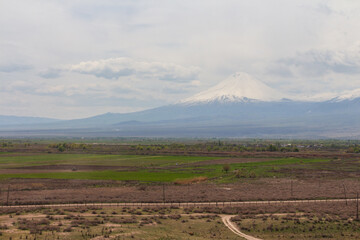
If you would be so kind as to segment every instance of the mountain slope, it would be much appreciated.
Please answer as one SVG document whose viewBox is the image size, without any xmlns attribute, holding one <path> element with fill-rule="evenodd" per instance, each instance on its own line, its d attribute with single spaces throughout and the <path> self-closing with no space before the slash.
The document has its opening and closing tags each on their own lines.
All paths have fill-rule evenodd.
<svg viewBox="0 0 360 240">
<path fill-rule="evenodd" d="M 60 120 L 48 118 L 32 117 L 11 116 L 4 115 L 0 115 L 0 126 L 3 125 L 3 126 L 8 125 L 20 125 L 35 124 L 52 123 Z"/>
<path fill-rule="evenodd" d="M 191 97 L 181 101 L 181 103 L 188 104 L 200 103 L 223 102 L 239 102 L 262 101 L 279 101 L 285 98 L 285 95 L 274 89 L 270 87 L 246 73 L 238 72 L 229 77 L 215 86 L 205 91 L 199 93 Z"/>
</svg>

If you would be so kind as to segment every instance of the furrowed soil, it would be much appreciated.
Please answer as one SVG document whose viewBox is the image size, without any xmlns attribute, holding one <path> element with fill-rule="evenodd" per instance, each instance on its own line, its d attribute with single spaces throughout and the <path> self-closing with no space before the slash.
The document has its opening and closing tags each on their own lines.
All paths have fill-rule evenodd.
<svg viewBox="0 0 360 240">
<path fill-rule="evenodd" d="M 113 181 L 67 180 L 39 179 L 12 179 L 7 181 L 3 181 L 0 186 L 3 189 L 10 185 L 9 204 L 40 204 L 44 203 L 95 202 L 162 202 L 165 195 L 165 201 L 171 202 L 212 201 L 234 201 L 267 200 L 308 199 L 341 198 L 352 198 L 356 197 L 356 193 L 360 191 L 360 185 L 358 180 L 350 179 L 345 179 L 341 181 L 333 180 L 314 180 L 266 179 L 250 180 L 234 183 L 225 184 L 207 183 L 201 183 L 185 185 L 163 184 L 165 185 L 148 185 L 131 182 L 126 183 Z M 0 200 L 3 205 L 7 200 L 7 194 L 1 194 Z"/>
</svg>

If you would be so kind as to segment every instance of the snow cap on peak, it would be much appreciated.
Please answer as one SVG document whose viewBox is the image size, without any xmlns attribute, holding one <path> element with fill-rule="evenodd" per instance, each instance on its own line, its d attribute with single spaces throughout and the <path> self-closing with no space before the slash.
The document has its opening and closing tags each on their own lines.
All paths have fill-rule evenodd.
<svg viewBox="0 0 360 240">
<path fill-rule="evenodd" d="M 209 89 L 199 93 L 193 96 L 182 101 L 182 103 L 196 103 L 219 102 L 238 102 L 261 101 L 278 101 L 284 98 L 283 94 L 272 88 L 271 88 L 259 80 L 246 73 L 242 72 L 237 72 L 213 87 Z"/>
</svg>

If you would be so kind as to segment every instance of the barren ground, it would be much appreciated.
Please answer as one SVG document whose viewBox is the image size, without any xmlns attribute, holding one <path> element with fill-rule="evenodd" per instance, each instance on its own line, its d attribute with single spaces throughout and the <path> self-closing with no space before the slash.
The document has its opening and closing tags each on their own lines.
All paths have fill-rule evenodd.
<svg viewBox="0 0 360 240">
<path fill-rule="evenodd" d="M 359 181 L 354 179 L 336 180 L 309 180 L 287 179 L 264 179 L 248 180 L 241 182 L 225 184 L 203 183 L 184 185 L 167 184 L 163 185 L 148 185 L 133 183 L 132 182 L 126 183 L 114 181 L 70 180 L 38 179 L 13 179 L 1 183 L 0 187 L 3 189 L 10 185 L 11 189 L 9 200 L 10 204 L 47 203 L 90 202 L 163 202 L 163 191 L 165 192 L 165 201 L 174 202 L 205 201 L 234 201 L 259 200 L 313 199 L 330 198 L 344 198 L 346 192 L 346 197 L 355 197 L 357 192 L 360 192 L 360 186 Z M 6 194 L 2 194 L 0 199 L 3 204 L 6 202 Z"/>
</svg>

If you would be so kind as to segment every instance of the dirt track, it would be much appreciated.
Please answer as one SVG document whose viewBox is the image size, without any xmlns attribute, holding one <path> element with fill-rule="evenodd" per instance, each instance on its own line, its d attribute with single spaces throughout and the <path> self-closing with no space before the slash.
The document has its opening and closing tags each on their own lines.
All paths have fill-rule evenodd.
<svg viewBox="0 0 360 240">
<path fill-rule="evenodd" d="M 0 206 L 0 208 L 18 208 L 41 207 L 84 207 L 89 206 L 112 207 L 142 207 L 165 206 L 170 206 L 168 207 L 175 206 L 181 207 L 198 206 L 220 206 L 218 207 L 225 206 L 230 206 L 253 205 L 264 205 L 268 204 L 269 205 L 273 204 L 278 205 L 284 204 L 291 205 L 302 204 L 315 203 L 348 202 L 353 202 L 358 200 L 353 198 L 351 199 L 336 199 L 314 200 L 305 200 L 307 199 L 299 200 L 272 201 L 254 201 L 232 202 L 173 202 L 155 203 L 143 202 L 121 203 L 93 203 L 61 204 L 44 204 L 22 205 L 9 205 L 11 206 L 4 205 Z"/>
<path fill-rule="evenodd" d="M 231 220 L 231 218 L 234 216 L 230 215 L 223 215 L 225 216 L 221 216 L 222 220 L 226 227 L 227 227 L 233 232 L 239 236 L 240 236 L 246 239 L 247 240 L 261 240 L 263 239 L 256 238 L 249 235 L 247 235 L 241 232 Z"/>
</svg>

